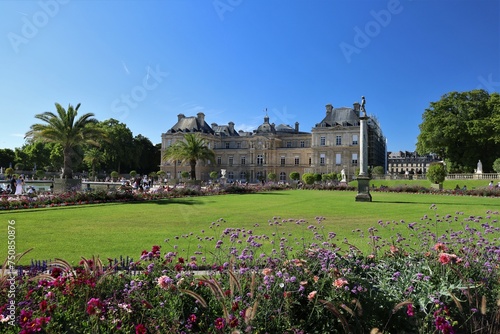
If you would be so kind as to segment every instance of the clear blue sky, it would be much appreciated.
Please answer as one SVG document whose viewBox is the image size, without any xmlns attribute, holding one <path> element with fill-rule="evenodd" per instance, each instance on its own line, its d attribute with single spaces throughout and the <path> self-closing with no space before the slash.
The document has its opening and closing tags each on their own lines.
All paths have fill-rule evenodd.
<svg viewBox="0 0 500 334">
<path fill-rule="evenodd" d="M 106 1 L 72 0 L 11 1 L 1 0 L 0 5 L 0 106 L 2 130 L 0 148 L 22 147 L 24 134 L 36 120 L 34 114 L 55 110 L 54 102 L 64 105 L 81 103 L 80 113 L 92 112 L 99 121 L 114 118 L 126 124 L 135 135 L 142 134 L 155 144 L 161 142 L 161 134 L 175 124 L 179 112 L 189 116 L 204 111 L 208 123 L 226 124 L 232 120 L 237 130 L 252 130 L 262 123 L 266 107 L 271 122 L 293 125 L 298 120 L 301 131 L 308 131 L 325 116 L 325 104 L 331 103 L 335 107 L 348 106 L 365 96 L 367 113 L 377 117 L 388 140 L 388 151 L 414 150 L 423 111 L 447 92 L 482 88 L 492 92 L 500 92 L 500 2 L 496 0 L 412 0 L 390 1 L 296 0 L 220 0 Z"/>
</svg>

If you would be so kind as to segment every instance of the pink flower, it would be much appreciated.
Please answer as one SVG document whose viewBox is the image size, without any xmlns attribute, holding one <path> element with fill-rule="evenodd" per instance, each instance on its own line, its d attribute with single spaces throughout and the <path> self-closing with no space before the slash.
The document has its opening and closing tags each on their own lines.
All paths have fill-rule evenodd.
<svg viewBox="0 0 500 334">
<path fill-rule="evenodd" d="M 337 288 L 340 288 L 348 284 L 348 281 L 344 278 L 340 278 L 336 279 L 333 283 L 333 286 Z"/>
<path fill-rule="evenodd" d="M 410 317 L 414 316 L 414 311 L 413 306 L 412 304 L 408 304 L 407 307 L 407 315 Z"/>
<path fill-rule="evenodd" d="M 159 286 L 163 289 L 168 289 L 172 286 L 173 282 L 173 281 L 170 277 L 166 276 L 160 276 L 157 281 Z"/>
<path fill-rule="evenodd" d="M 272 273 L 272 269 L 268 268 L 264 268 L 262 271 L 262 274 L 266 276 L 270 275 Z"/>
<path fill-rule="evenodd" d="M 443 252 L 447 250 L 447 247 L 442 243 L 439 243 L 435 244 L 433 248 L 434 248 L 434 250 L 438 251 Z"/>
<path fill-rule="evenodd" d="M 309 301 L 312 301 L 315 297 L 317 293 L 317 291 L 313 291 L 309 293 L 307 298 L 308 298 Z"/>
</svg>

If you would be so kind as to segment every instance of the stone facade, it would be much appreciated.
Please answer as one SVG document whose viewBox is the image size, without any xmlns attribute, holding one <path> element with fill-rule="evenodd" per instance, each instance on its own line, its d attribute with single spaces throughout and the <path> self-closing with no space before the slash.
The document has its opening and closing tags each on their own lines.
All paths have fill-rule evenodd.
<svg viewBox="0 0 500 334">
<path fill-rule="evenodd" d="M 388 174 L 396 175 L 397 174 L 411 175 L 416 174 L 426 174 L 428 168 L 431 163 L 434 162 L 440 161 L 441 159 L 435 155 L 430 154 L 422 156 L 418 155 L 417 152 L 401 151 L 395 152 L 388 152 L 388 168 L 387 170 Z"/>
<path fill-rule="evenodd" d="M 343 168 L 349 180 L 353 179 L 358 168 L 359 158 L 359 104 L 355 103 L 353 108 L 335 108 L 331 105 L 326 105 L 326 114 L 322 121 L 314 126 L 311 132 L 301 132 L 297 121 L 293 127 L 284 124 L 274 125 L 266 114 L 261 125 L 254 132 L 236 131 L 234 123 L 230 121 L 227 125 L 207 124 L 203 112 L 189 118 L 179 113 L 177 123 L 162 135 L 161 155 L 163 156 L 166 149 L 178 140 L 182 140 L 185 133 L 197 132 L 204 136 L 215 153 L 215 164 L 211 163 L 198 162 L 196 170 L 198 180 L 208 181 L 210 172 L 225 169 L 227 181 L 241 181 L 256 182 L 267 178 L 268 173 L 275 173 L 279 181 L 290 182 L 290 172 L 297 172 L 301 175 L 308 172 L 323 174 L 333 172 L 340 173 Z M 384 137 L 376 119 L 371 117 L 368 123 L 369 128 L 369 166 L 385 166 L 386 145 Z M 189 166 L 161 161 L 160 169 L 165 171 L 168 179 L 179 178 L 182 171 L 189 171 Z"/>
</svg>

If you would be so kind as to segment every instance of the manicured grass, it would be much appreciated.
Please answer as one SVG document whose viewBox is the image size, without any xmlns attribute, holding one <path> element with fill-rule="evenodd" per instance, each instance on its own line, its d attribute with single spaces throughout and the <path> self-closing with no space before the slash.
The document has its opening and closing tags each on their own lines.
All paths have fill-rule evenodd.
<svg viewBox="0 0 500 334">
<path fill-rule="evenodd" d="M 428 179 L 408 180 L 403 179 L 401 180 L 370 180 L 370 186 L 375 185 L 378 189 L 381 185 L 389 187 L 406 186 L 419 186 L 427 188 L 431 188 L 431 183 Z M 443 189 L 455 189 L 457 185 L 462 189 L 464 185 L 470 190 L 474 189 L 487 188 L 490 180 L 461 180 L 445 180 L 443 184 Z M 355 180 L 349 184 L 356 187 L 357 185 Z M 496 186 L 499 180 L 497 179 L 493 181 Z"/>
<path fill-rule="evenodd" d="M 463 212 L 467 215 L 486 215 L 487 210 L 499 210 L 500 198 L 392 193 L 372 193 L 373 199 L 371 203 L 355 202 L 356 192 L 293 190 L 260 193 L 247 195 L 231 195 L 181 198 L 151 202 L 124 204 L 120 203 L 0 212 L 5 232 L 8 220 L 15 220 L 17 253 L 33 247 L 33 251 L 20 261 L 25 265 L 32 259 L 45 259 L 62 258 L 76 264 L 82 256 L 89 258 L 94 254 L 102 259 L 128 256 L 138 259 L 142 249 L 150 250 L 152 245 L 162 245 L 162 252 L 169 251 L 169 247 L 178 245 L 177 251 L 184 256 L 190 255 L 200 246 L 205 256 L 209 257 L 214 250 L 215 242 L 224 229 L 229 227 L 251 229 L 258 229 L 258 233 L 277 237 L 292 233 L 299 243 L 301 237 L 311 238 L 312 234 L 306 227 L 311 224 L 318 225 L 314 217 L 324 217 L 322 234 L 326 235 L 331 231 L 337 233 L 337 240 L 340 246 L 344 237 L 365 251 L 369 250 L 366 230 L 380 222 L 396 221 L 391 228 L 381 229 L 379 235 L 391 236 L 397 233 L 408 234 L 407 224 L 418 220 L 425 215 L 432 216 L 437 214 L 441 216 Z M 302 227 L 292 222 L 270 225 L 269 221 L 274 221 L 273 217 L 296 220 L 303 219 L 307 221 Z M 449 225 L 438 225 L 436 232 L 443 233 Z M 0 251 L 0 257 L 5 258 L 8 252 L 5 245 Z M 196 240 L 213 235 L 215 241 Z M 356 229 L 364 231 L 365 238 L 360 237 Z M 222 217 L 218 227 L 211 222 L 217 222 Z M 438 209 L 430 209 L 433 203 Z M 5 241 L 8 235 L 4 232 Z"/>
</svg>

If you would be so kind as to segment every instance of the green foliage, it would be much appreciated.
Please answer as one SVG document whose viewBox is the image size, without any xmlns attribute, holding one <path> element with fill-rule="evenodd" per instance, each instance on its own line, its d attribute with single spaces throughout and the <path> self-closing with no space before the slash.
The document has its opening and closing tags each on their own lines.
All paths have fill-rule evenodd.
<svg viewBox="0 0 500 334">
<path fill-rule="evenodd" d="M 319 173 L 314 173 L 314 181 L 319 182 L 322 180 L 322 175 Z"/>
<path fill-rule="evenodd" d="M 135 178 L 137 175 L 137 171 L 133 170 L 129 172 L 129 174 L 131 178 Z"/>
<path fill-rule="evenodd" d="M 289 176 L 291 180 L 292 180 L 296 181 L 300 179 L 300 174 L 297 172 L 291 172 Z"/>
<path fill-rule="evenodd" d="M 493 164 L 493 170 L 498 173 L 500 173 L 500 158 L 499 158 L 495 160 Z"/>
<path fill-rule="evenodd" d="M 482 160 L 485 172 L 490 172 L 494 157 L 500 156 L 500 136 L 495 129 L 500 129 L 500 100 L 498 92 L 490 94 L 484 90 L 474 90 L 467 92 L 451 92 L 442 96 L 441 100 L 430 103 L 430 107 L 423 113 L 423 122 L 419 125 L 420 133 L 417 140 L 417 152 L 422 155 L 430 153 L 435 153 L 449 162 L 450 172 L 470 172 L 475 168 L 478 160 Z"/>
<path fill-rule="evenodd" d="M 211 171 L 209 175 L 212 180 L 216 180 L 219 176 L 219 172 L 215 171 Z"/>
<path fill-rule="evenodd" d="M 14 169 L 17 170 L 24 170 L 24 166 L 26 166 L 22 163 L 17 163 L 14 165 Z"/>
<path fill-rule="evenodd" d="M 447 172 L 445 166 L 441 163 L 437 163 L 435 162 L 430 164 L 428 169 L 427 172 L 427 177 L 432 183 L 437 184 L 442 184 L 446 178 Z"/>
<path fill-rule="evenodd" d="M 372 170 L 372 174 L 375 175 L 383 175 L 385 174 L 384 167 L 382 166 L 375 166 Z"/>
<path fill-rule="evenodd" d="M 185 163 L 189 163 L 191 170 L 190 175 L 192 180 L 196 180 L 196 167 L 197 161 L 208 161 L 215 162 L 215 154 L 213 150 L 209 148 L 206 140 L 199 133 L 187 133 L 182 140 L 177 141 L 164 152 L 163 160 L 170 161 L 175 161 L 179 160 Z"/>
<path fill-rule="evenodd" d="M 190 173 L 186 171 L 182 171 L 184 172 L 181 172 L 181 177 L 185 179 L 189 178 L 190 174 Z"/>
<path fill-rule="evenodd" d="M 119 172 L 115 171 L 112 171 L 110 174 L 110 175 L 114 182 L 119 176 Z"/>
<path fill-rule="evenodd" d="M 277 180 L 277 175 L 276 173 L 270 172 L 267 177 L 268 177 L 268 179 L 274 182 Z"/>
<path fill-rule="evenodd" d="M 326 173 L 321 175 L 321 179 L 324 183 L 325 182 L 331 181 L 333 177 L 331 173 Z"/>
<path fill-rule="evenodd" d="M 303 180 L 305 184 L 310 185 L 314 184 L 316 178 L 314 173 L 304 173 L 302 176 L 302 180 Z"/>
<path fill-rule="evenodd" d="M 5 174 L 9 176 L 12 176 L 14 173 L 14 169 L 10 167 L 9 167 L 5 169 Z"/>
<path fill-rule="evenodd" d="M 43 176 L 44 178 L 46 172 L 43 170 L 39 170 L 41 169 L 37 170 L 36 170 L 35 174 L 38 179 L 43 179 Z"/>
<path fill-rule="evenodd" d="M 93 118 L 94 114 L 90 113 L 85 114 L 78 118 L 77 117 L 80 104 L 75 107 L 69 105 L 66 111 L 60 104 L 55 103 L 57 114 L 50 112 L 35 115 L 36 118 L 44 122 L 45 124 L 38 123 L 31 126 L 25 137 L 30 141 L 39 141 L 60 144 L 62 148 L 63 156 L 63 171 L 62 178 L 66 177 L 71 178 L 73 173 L 72 166 L 77 151 L 83 145 L 98 145 L 96 140 L 103 137 L 103 132 L 99 129 L 95 127 L 97 120 Z"/>
</svg>

